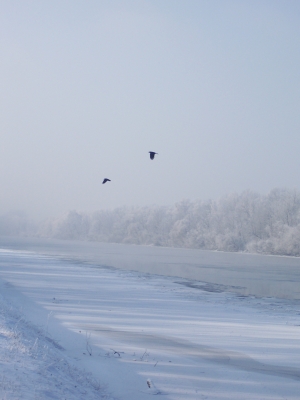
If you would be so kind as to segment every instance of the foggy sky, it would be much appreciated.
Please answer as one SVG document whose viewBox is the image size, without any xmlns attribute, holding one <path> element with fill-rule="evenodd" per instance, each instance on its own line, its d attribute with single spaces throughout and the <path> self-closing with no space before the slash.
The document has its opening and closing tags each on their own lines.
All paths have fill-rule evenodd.
<svg viewBox="0 0 300 400">
<path fill-rule="evenodd" d="M 264 193 L 275 187 L 300 188 L 300 2 L 296 0 L 92 0 L 2 0 L 0 8 L 0 189 L 0 214 L 13 210 L 24 210 L 31 216 L 53 216 L 69 210 L 91 211 L 126 205 L 171 204 L 186 198 L 203 200 L 249 189 Z M 159 153 L 153 162 L 149 158 L 149 150 Z M 110 178 L 111 182 L 101 185 L 104 177 Z"/>
</svg>

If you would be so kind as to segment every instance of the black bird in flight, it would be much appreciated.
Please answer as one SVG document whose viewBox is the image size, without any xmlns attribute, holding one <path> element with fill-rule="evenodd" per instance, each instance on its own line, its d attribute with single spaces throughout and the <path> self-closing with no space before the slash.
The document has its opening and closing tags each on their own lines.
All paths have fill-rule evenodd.
<svg viewBox="0 0 300 400">
<path fill-rule="evenodd" d="M 110 179 L 106 178 L 105 178 L 102 183 L 103 184 L 104 184 L 109 181 L 112 181 Z"/>
<path fill-rule="evenodd" d="M 156 154 L 158 154 L 158 153 L 150 151 L 149 150 L 150 155 L 150 159 L 153 160 Z"/>
</svg>

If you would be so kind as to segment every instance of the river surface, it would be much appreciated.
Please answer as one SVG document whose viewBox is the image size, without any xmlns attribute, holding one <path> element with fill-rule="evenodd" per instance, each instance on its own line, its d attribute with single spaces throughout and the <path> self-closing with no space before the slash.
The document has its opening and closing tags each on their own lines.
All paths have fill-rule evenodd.
<svg viewBox="0 0 300 400">
<path fill-rule="evenodd" d="M 218 252 L 194 249 L 171 248 L 105 243 L 30 238 L 0 237 L 0 249 L 23 250 L 51 256 L 61 259 L 97 267 L 97 266 L 138 271 L 145 273 L 177 277 L 178 283 L 208 291 L 230 291 L 245 296 L 251 295 L 259 297 L 273 297 L 291 299 L 300 299 L 300 258 L 280 256 L 267 256 L 251 254 Z"/>
</svg>

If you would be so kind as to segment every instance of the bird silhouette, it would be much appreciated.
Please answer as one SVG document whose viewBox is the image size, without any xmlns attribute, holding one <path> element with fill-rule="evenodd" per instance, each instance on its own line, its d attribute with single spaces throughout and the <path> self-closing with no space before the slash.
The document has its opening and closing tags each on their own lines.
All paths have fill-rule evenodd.
<svg viewBox="0 0 300 400">
<path fill-rule="evenodd" d="M 153 160 L 156 154 L 158 154 L 158 153 L 151 151 L 149 151 L 150 155 L 150 159 Z"/>
<path fill-rule="evenodd" d="M 104 184 L 109 181 L 112 181 L 110 179 L 106 178 L 105 178 L 102 183 L 103 184 Z"/>
</svg>

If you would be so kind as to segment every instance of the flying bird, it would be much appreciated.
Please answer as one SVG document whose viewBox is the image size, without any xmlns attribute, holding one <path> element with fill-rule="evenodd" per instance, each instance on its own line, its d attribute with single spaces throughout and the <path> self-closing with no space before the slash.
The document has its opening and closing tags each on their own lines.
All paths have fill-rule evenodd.
<svg viewBox="0 0 300 400">
<path fill-rule="evenodd" d="M 105 178 L 102 183 L 103 184 L 104 184 L 109 181 L 112 181 L 110 179 L 106 178 Z"/>
<path fill-rule="evenodd" d="M 158 153 L 151 151 L 149 151 L 150 155 L 150 159 L 153 160 L 156 154 L 158 154 Z"/>
</svg>

